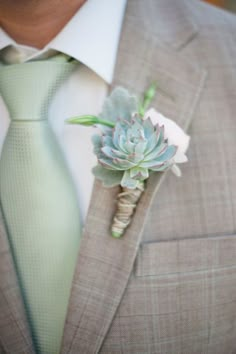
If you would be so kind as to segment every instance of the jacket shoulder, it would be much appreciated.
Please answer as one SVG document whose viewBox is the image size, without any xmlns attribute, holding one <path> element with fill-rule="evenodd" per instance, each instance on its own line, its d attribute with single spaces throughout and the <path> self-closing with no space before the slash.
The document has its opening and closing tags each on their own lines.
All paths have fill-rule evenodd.
<svg viewBox="0 0 236 354">
<path fill-rule="evenodd" d="M 127 7 L 127 11 L 130 21 L 133 21 L 138 26 L 149 32 L 151 34 L 166 38 L 169 32 L 187 32 L 190 28 L 189 24 L 192 24 L 193 27 L 197 27 L 202 29 L 212 27 L 212 28 L 217 27 L 227 29 L 231 31 L 236 29 L 236 15 L 228 11 L 216 7 L 200 0 L 145 0 L 147 1 L 139 0 L 128 0 Z"/>
</svg>

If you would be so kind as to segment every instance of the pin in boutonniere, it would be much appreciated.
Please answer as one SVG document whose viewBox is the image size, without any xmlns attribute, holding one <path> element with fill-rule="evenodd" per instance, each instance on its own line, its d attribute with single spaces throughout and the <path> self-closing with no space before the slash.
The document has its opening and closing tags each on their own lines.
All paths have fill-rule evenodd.
<svg viewBox="0 0 236 354">
<path fill-rule="evenodd" d="M 173 121 L 165 117 L 152 108 L 147 111 L 149 105 L 155 94 L 156 88 L 154 83 L 146 92 L 141 103 L 125 89 L 120 87 L 114 89 L 110 96 L 106 99 L 101 113 L 98 117 L 89 115 L 78 117 L 74 117 L 67 120 L 68 123 L 90 126 L 95 125 L 101 129 L 101 134 L 95 134 L 92 139 L 95 153 L 99 164 L 93 168 L 93 173 L 97 179 L 101 180 L 106 188 L 121 185 L 121 191 L 118 196 L 117 205 L 117 209 L 112 223 L 111 230 L 112 236 L 118 238 L 122 236 L 130 223 L 135 209 L 140 198 L 145 189 L 145 182 L 148 178 L 150 173 L 161 172 L 171 169 L 178 177 L 182 174 L 177 164 L 186 162 L 187 158 L 185 154 L 188 148 L 190 137 Z"/>
</svg>

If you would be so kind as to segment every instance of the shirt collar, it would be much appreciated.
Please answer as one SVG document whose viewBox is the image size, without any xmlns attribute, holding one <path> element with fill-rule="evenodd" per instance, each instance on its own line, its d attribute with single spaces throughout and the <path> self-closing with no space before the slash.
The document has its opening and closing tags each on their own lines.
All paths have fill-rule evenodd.
<svg viewBox="0 0 236 354">
<path fill-rule="evenodd" d="M 62 52 L 72 57 L 81 62 L 95 72 L 108 83 L 112 82 L 119 40 L 123 18 L 126 4 L 126 0 L 87 0 L 85 3 L 56 37 L 41 50 L 39 50 L 18 44 L 0 28 L 0 50 L 10 45 L 18 48 L 25 53 L 24 61 L 35 59 L 39 57 L 43 57 L 45 53 L 54 50 Z"/>
</svg>

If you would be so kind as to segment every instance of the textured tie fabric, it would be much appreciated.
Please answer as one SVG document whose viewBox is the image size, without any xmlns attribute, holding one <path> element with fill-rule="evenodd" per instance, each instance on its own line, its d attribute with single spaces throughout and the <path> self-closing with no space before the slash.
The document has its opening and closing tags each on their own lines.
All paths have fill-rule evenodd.
<svg viewBox="0 0 236 354">
<path fill-rule="evenodd" d="M 0 200 L 14 260 L 35 346 L 36 352 L 42 354 L 54 354 L 59 353 L 74 270 L 78 252 L 81 232 L 80 228 L 79 209 L 73 184 L 58 143 L 47 119 L 48 104 L 56 90 L 72 71 L 76 64 L 54 61 L 39 61 L 22 64 L 4 66 L 0 66 L 0 92 L 9 110 L 11 120 L 7 135 L 3 145 L 0 161 Z"/>
</svg>

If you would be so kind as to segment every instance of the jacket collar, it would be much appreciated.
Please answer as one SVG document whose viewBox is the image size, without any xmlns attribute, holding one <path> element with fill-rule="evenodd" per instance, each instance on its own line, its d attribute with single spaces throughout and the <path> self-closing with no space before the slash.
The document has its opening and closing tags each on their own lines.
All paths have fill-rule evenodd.
<svg viewBox="0 0 236 354">
<path fill-rule="evenodd" d="M 130 13 L 129 22 L 134 24 L 145 32 L 153 35 L 163 44 L 168 46 L 176 50 L 180 49 L 186 45 L 198 34 L 198 27 L 194 20 L 194 11 L 198 4 L 193 1 L 195 0 L 183 0 L 179 1 L 171 0 L 159 0 L 153 1 L 149 0 L 144 2 L 142 0 L 138 0 L 134 2 L 128 0 L 127 12 Z"/>
</svg>

